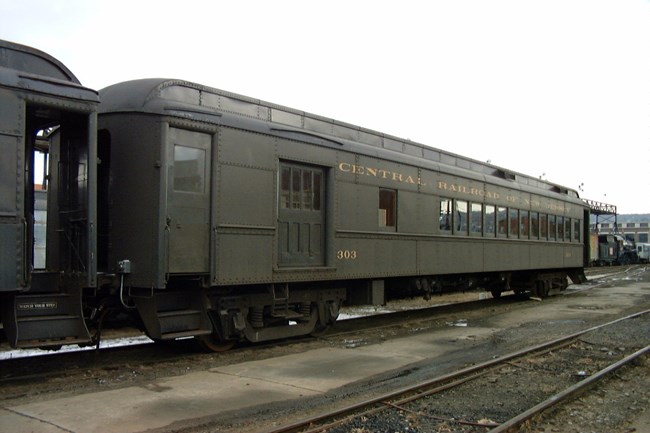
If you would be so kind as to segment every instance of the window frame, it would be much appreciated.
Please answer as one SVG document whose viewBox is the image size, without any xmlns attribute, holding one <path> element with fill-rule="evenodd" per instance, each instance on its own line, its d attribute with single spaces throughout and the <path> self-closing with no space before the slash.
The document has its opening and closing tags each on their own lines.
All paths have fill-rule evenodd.
<svg viewBox="0 0 650 433">
<path fill-rule="evenodd" d="M 483 224 L 484 236 L 492 238 L 496 237 L 497 233 L 497 206 L 493 204 L 484 204 L 483 207 L 484 220 Z M 490 213 L 487 212 L 491 209 Z"/>
<path fill-rule="evenodd" d="M 548 240 L 549 238 L 549 214 L 545 213 L 540 213 L 540 222 L 539 226 L 540 228 L 540 232 L 539 236 L 541 240 Z"/>
<path fill-rule="evenodd" d="M 464 200 L 458 200 L 454 199 L 453 207 L 454 211 L 452 220 L 454 229 L 453 230 L 454 235 L 462 235 L 467 236 L 469 232 L 468 231 L 468 216 L 469 202 Z"/>
<path fill-rule="evenodd" d="M 519 210 L 519 235 L 520 239 L 530 239 L 530 211 L 526 210 Z"/>
<path fill-rule="evenodd" d="M 378 201 L 378 225 L 380 229 L 384 230 L 397 231 L 397 199 L 398 191 L 394 189 L 384 188 L 379 188 Z"/>
<path fill-rule="evenodd" d="M 474 202 L 470 202 L 469 207 L 469 231 L 470 235 L 475 236 L 483 236 L 483 231 L 484 213 L 483 209 L 484 205 L 481 203 Z"/>
<path fill-rule="evenodd" d="M 208 179 L 207 166 L 207 151 L 203 149 L 179 143 L 173 143 L 173 162 L 174 166 L 172 184 L 173 191 L 178 193 L 199 194 L 205 194 Z M 185 165 L 186 170 L 183 170 L 183 162 L 189 163 L 194 162 L 196 167 Z"/>
<path fill-rule="evenodd" d="M 552 241 L 557 241 L 557 216 L 553 214 L 549 214 L 548 217 L 549 226 L 548 227 L 548 239 Z"/>
<path fill-rule="evenodd" d="M 446 234 L 451 233 L 453 225 L 453 199 L 446 197 L 440 197 L 439 205 L 438 222 L 439 222 L 438 227 L 439 231 Z"/>
<path fill-rule="evenodd" d="M 508 224 L 508 238 L 519 238 L 520 219 L 519 216 L 519 209 L 515 208 L 508 208 L 507 218 Z"/>
<path fill-rule="evenodd" d="M 508 231 L 509 215 L 508 208 L 504 206 L 497 206 L 496 217 L 497 224 L 496 227 L 497 237 L 504 238 L 508 237 Z"/>
<path fill-rule="evenodd" d="M 540 227 L 539 212 L 531 212 L 533 211 L 529 212 L 530 224 L 531 222 L 530 235 L 531 239 L 539 240 L 540 236 Z"/>
<path fill-rule="evenodd" d="M 280 170 L 279 191 L 280 196 L 279 205 L 281 210 L 289 210 L 307 212 L 311 211 L 318 212 L 322 212 L 323 190 L 323 174 L 320 170 L 307 167 L 296 166 L 288 163 L 282 165 Z"/>
</svg>

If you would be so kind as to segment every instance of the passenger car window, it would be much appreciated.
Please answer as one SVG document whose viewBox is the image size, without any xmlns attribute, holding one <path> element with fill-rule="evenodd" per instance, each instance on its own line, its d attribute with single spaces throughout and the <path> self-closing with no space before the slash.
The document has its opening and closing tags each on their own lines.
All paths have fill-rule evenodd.
<svg viewBox="0 0 650 433">
<path fill-rule="evenodd" d="M 321 204 L 322 172 L 306 168 L 288 166 L 281 167 L 280 184 L 280 209 L 308 210 L 321 211 Z"/>
<path fill-rule="evenodd" d="M 529 220 L 529 211 L 524 210 L 520 210 L 520 237 L 523 238 L 528 238 L 529 236 L 530 221 Z"/>
<path fill-rule="evenodd" d="M 510 237 L 515 237 L 515 238 L 519 236 L 519 210 L 517 209 L 510 208 L 509 213 L 510 225 L 509 229 L 509 233 Z"/>
<path fill-rule="evenodd" d="M 475 234 L 481 234 L 483 229 L 483 208 L 482 204 L 478 203 L 471 203 L 470 222 L 470 231 Z"/>
<path fill-rule="evenodd" d="M 531 212 L 530 215 L 530 220 L 531 224 L 530 233 L 532 238 L 534 239 L 538 239 L 539 237 L 539 214 L 536 212 Z"/>
<path fill-rule="evenodd" d="M 454 225 L 455 226 L 454 233 L 462 235 L 467 235 L 468 231 L 468 202 L 464 201 L 456 200 L 455 202 Z"/>
<path fill-rule="evenodd" d="M 379 194 L 379 227 L 396 227 L 396 200 L 397 190 L 380 189 Z"/>
<path fill-rule="evenodd" d="M 540 214 L 540 238 L 546 240 L 548 237 L 548 215 L 546 214 Z"/>
<path fill-rule="evenodd" d="M 291 168 L 287 167 L 283 167 L 281 173 L 281 180 L 280 207 L 283 209 L 290 209 L 291 186 L 290 182 L 291 176 Z"/>
<path fill-rule="evenodd" d="M 507 222 L 508 215 L 506 207 L 498 207 L 497 216 L 497 234 L 500 236 L 505 236 L 507 233 L 507 226 L 508 220 Z"/>
<path fill-rule="evenodd" d="M 556 240 L 557 229 L 556 228 L 556 216 L 554 215 L 549 215 L 549 239 L 552 240 Z"/>
<path fill-rule="evenodd" d="M 442 198 L 440 201 L 439 224 L 440 230 L 445 231 L 451 231 L 451 221 L 452 203 L 451 199 Z"/>
<path fill-rule="evenodd" d="M 493 237 L 495 236 L 496 220 L 496 209 L 494 205 L 484 205 L 485 213 L 485 219 L 484 223 L 485 227 L 485 235 Z"/>
<path fill-rule="evenodd" d="M 204 193 L 205 189 L 205 178 L 206 180 L 205 166 L 206 162 L 205 151 L 206 150 L 179 145 L 174 145 L 174 168 L 173 172 L 174 180 L 174 190 L 180 192 Z"/>
</svg>

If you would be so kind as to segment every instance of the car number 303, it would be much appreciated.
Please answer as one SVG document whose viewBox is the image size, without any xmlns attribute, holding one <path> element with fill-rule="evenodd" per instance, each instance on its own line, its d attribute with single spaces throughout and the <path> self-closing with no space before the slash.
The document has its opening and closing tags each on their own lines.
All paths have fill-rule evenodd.
<svg viewBox="0 0 650 433">
<path fill-rule="evenodd" d="M 353 260 L 357 259 L 357 251 L 355 250 L 338 250 L 337 253 L 337 259 L 342 260 Z"/>
</svg>

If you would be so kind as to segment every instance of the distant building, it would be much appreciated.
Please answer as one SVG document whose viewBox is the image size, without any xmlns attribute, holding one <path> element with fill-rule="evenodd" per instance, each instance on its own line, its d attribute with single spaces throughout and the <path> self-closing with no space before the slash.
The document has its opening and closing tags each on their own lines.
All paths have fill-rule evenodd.
<svg viewBox="0 0 650 433">
<path fill-rule="evenodd" d="M 634 240 L 635 243 L 649 243 L 650 235 L 650 218 L 644 222 L 626 222 L 624 216 L 619 216 L 620 221 L 616 222 L 609 221 L 607 222 L 599 222 L 597 225 L 592 223 L 592 231 L 597 229 L 599 234 L 618 234 L 630 240 Z"/>
</svg>

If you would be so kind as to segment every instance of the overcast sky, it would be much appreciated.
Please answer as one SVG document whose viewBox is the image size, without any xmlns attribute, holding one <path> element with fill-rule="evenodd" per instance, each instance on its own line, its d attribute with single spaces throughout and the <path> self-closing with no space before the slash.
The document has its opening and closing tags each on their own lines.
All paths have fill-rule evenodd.
<svg viewBox="0 0 650 433">
<path fill-rule="evenodd" d="M 155 77 L 179 78 L 318 114 L 436 147 L 581 190 L 581 197 L 616 205 L 620 213 L 650 213 L 650 0 L 594 0 L 340 1 L 276 0 L 182 1 L 0 0 L 0 38 L 42 49 L 66 64 L 85 86 L 97 89 L 125 80 Z"/>
</svg>

